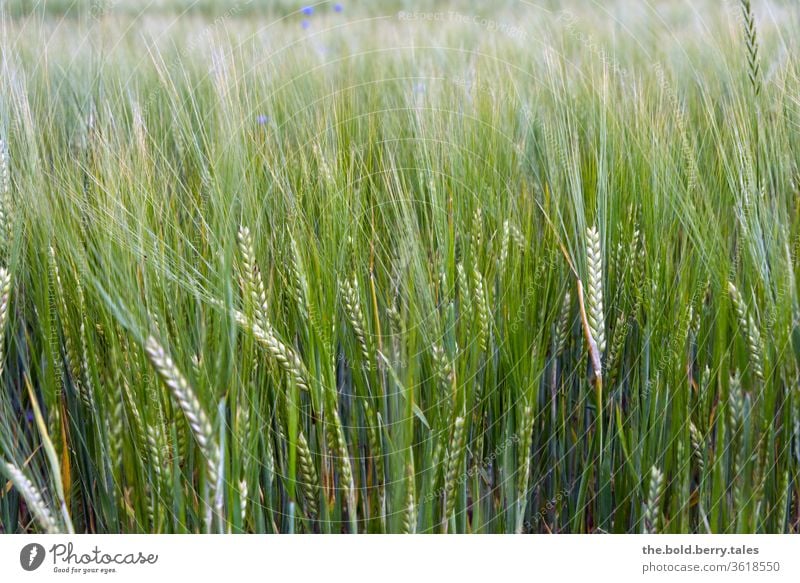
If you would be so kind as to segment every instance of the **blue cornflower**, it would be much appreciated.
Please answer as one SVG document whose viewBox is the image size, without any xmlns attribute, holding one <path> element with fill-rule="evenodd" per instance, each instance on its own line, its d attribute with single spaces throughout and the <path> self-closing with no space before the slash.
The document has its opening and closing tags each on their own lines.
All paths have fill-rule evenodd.
<svg viewBox="0 0 800 583">
<path fill-rule="evenodd" d="M 306 19 L 304 19 L 301 23 L 302 28 L 304 29 L 308 29 L 310 26 L 310 21 Z"/>
<path fill-rule="evenodd" d="M 334 4 L 333 8 L 335 12 L 339 13 L 343 12 L 343 10 L 344 8 L 342 3 L 338 3 L 338 2 Z"/>
<path fill-rule="evenodd" d="M 306 6 L 301 9 L 302 13 L 309 16 L 313 14 L 314 10 L 315 9 L 311 6 Z"/>
<path fill-rule="evenodd" d="M 263 125 L 268 124 L 270 120 L 269 116 L 261 114 L 256 117 L 256 121 L 259 125 Z"/>
</svg>

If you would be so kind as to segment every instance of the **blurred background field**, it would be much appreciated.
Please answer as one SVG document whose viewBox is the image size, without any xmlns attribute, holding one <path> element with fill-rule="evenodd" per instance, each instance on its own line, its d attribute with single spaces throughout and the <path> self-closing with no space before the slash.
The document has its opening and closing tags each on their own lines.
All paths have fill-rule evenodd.
<svg viewBox="0 0 800 583">
<path fill-rule="evenodd" d="M 0 23 L 0 137 L 3 141 L 0 272 L 2 385 L 0 411 L 0 531 L 15 532 L 796 532 L 800 525 L 800 313 L 797 272 L 800 249 L 800 66 L 797 58 L 800 12 L 795 2 L 399 2 L 81 2 L 4 1 Z"/>
</svg>

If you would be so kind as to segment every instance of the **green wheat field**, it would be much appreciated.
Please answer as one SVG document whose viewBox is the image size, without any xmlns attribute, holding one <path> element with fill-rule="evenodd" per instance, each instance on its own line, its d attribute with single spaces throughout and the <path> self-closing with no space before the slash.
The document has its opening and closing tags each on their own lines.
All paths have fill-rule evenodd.
<svg viewBox="0 0 800 583">
<path fill-rule="evenodd" d="M 61 1 L 7 0 L 0 10 L 0 533 L 788 533 L 800 531 L 800 148 L 800 6 L 792 0 L 444 2 L 413 0 L 302 3 L 259 0 Z"/>
</svg>

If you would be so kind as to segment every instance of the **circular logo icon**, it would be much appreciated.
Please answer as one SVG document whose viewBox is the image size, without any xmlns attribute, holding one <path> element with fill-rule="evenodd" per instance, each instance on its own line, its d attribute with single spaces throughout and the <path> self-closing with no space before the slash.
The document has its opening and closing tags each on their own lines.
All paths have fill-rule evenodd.
<svg viewBox="0 0 800 583">
<path fill-rule="evenodd" d="M 44 547 L 37 543 L 30 543 L 23 547 L 20 553 L 20 563 L 23 569 L 27 571 L 33 571 L 41 566 L 45 558 L 46 553 Z"/>
</svg>

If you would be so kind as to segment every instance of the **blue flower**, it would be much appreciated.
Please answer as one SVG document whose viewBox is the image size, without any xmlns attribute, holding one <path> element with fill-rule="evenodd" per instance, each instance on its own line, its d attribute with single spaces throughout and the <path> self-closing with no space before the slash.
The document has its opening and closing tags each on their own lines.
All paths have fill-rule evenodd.
<svg viewBox="0 0 800 583">
<path fill-rule="evenodd" d="M 313 14 L 314 10 L 315 9 L 311 6 L 306 6 L 301 9 L 302 13 L 309 16 Z"/>
<path fill-rule="evenodd" d="M 306 19 L 304 19 L 301 23 L 302 28 L 304 29 L 308 29 L 310 26 L 310 21 Z"/>
<path fill-rule="evenodd" d="M 337 2 L 337 3 L 334 4 L 333 8 L 335 12 L 339 13 L 343 12 L 344 6 L 343 8 L 343 4 Z"/>
<path fill-rule="evenodd" d="M 256 117 L 256 121 L 259 125 L 263 125 L 268 124 L 270 120 L 269 116 L 268 116 L 261 114 Z"/>
</svg>

